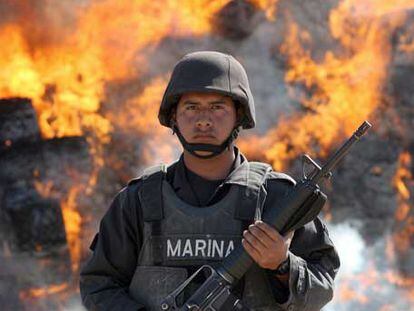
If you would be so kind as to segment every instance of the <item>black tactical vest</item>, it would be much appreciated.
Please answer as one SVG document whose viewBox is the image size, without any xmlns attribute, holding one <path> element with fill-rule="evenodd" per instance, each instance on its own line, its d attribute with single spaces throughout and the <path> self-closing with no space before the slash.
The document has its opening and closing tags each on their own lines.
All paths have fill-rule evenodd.
<svg viewBox="0 0 414 311">
<path fill-rule="evenodd" d="M 139 197 L 142 208 L 144 224 L 143 233 L 143 243 L 139 257 L 136 270 L 129 288 L 130 295 L 138 301 L 146 306 L 146 310 L 159 310 L 160 303 L 165 297 L 189 277 L 186 267 L 196 267 L 206 264 L 215 266 L 237 246 L 241 243 L 241 238 L 244 228 L 255 219 L 260 218 L 265 199 L 264 185 L 267 174 L 271 171 L 271 167 L 267 164 L 249 161 L 247 170 L 240 170 L 240 173 L 248 174 L 247 185 L 237 184 L 238 178 L 233 178 L 236 182 L 232 184 L 226 196 L 215 204 L 202 208 L 190 205 L 180 199 L 175 193 L 171 186 L 165 179 L 165 166 L 154 167 L 146 171 L 142 177 L 142 185 L 139 192 Z M 244 304 L 252 310 L 279 310 L 271 292 L 267 276 L 262 269 L 255 265 L 245 274 L 242 298 Z M 286 179 L 286 175 L 280 174 L 279 178 Z"/>
</svg>

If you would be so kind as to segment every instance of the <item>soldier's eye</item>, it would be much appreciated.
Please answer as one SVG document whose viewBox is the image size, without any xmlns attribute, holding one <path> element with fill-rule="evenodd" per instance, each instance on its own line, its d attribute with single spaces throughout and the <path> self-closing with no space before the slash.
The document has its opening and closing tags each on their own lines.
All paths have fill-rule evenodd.
<svg viewBox="0 0 414 311">
<path fill-rule="evenodd" d="M 187 105 L 186 108 L 186 110 L 194 110 L 198 107 L 195 105 Z"/>
<path fill-rule="evenodd" d="M 223 109 L 224 108 L 223 105 L 218 104 L 216 105 L 212 105 L 212 109 L 215 110 Z"/>
</svg>

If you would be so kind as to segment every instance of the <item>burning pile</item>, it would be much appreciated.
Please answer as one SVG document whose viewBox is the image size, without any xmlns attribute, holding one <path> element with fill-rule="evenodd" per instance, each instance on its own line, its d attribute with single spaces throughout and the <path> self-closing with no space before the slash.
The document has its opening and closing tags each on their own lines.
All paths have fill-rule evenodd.
<svg viewBox="0 0 414 311">
<path fill-rule="evenodd" d="M 229 52 L 239 58 L 246 66 L 257 104 L 259 127 L 255 132 L 243 136 L 239 144 L 249 158 L 271 162 L 276 169 L 289 171 L 298 177 L 299 167 L 295 160 L 303 151 L 323 159 L 366 118 L 374 124 L 374 131 L 346 159 L 328 186 L 332 199 L 324 216 L 333 223 L 351 222 L 358 230 L 369 247 L 383 241 L 388 251 L 389 270 L 379 274 L 367 271 L 351 277 L 360 281 L 365 277 L 409 290 L 413 288 L 414 198 L 414 136 L 409 130 L 414 126 L 413 92 L 414 50 L 414 0 L 387 1 L 383 0 L 301 1 L 297 0 L 143 1 L 62 1 L 40 0 L 36 5 L 23 1 L 0 3 L 0 43 L 0 145 L 0 221 L 5 229 L 0 231 L 0 258 L 7 260 L 6 270 L 0 270 L 0 284 L 6 284 L 21 295 L 0 299 L 11 306 L 37 304 L 39 310 L 65 308 L 61 295 L 74 292 L 80 263 L 88 256 L 87 246 L 114 193 L 145 165 L 174 160 L 179 151 L 168 130 L 158 126 L 157 111 L 171 68 L 182 55 L 192 50 L 211 49 Z M 361 305 L 364 311 L 379 305 L 370 304 L 369 296 L 350 291 L 346 279 L 338 288 L 340 302 L 332 304 L 335 310 L 348 299 L 354 309 Z M 21 271 L 16 268 L 15 261 L 32 267 Z M 40 276 L 46 271 L 56 274 L 56 278 Z M 30 276 L 22 281 L 15 276 L 23 273 Z M 381 270 L 374 261 L 372 271 Z M 406 303 L 412 302 L 413 297 L 407 296 Z"/>
</svg>

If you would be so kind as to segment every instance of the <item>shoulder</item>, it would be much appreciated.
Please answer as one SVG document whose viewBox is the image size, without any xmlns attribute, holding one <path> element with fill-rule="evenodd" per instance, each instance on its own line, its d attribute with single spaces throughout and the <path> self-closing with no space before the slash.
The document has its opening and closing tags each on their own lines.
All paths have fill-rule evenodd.
<svg viewBox="0 0 414 311">
<path fill-rule="evenodd" d="M 266 183 L 284 183 L 292 185 L 292 186 L 296 184 L 296 181 L 292 177 L 287 174 L 273 170 L 272 166 L 269 164 L 262 162 L 249 161 L 249 163 L 250 169 L 255 171 L 260 172 L 260 174 L 265 176 Z"/>
<path fill-rule="evenodd" d="M 140 184 L 145 180 L 156 175 L 161 174 L 168 176 L 174 173 L 175 169 L 177 163 L 174 163 L 168 166 L 165 164 L 160 164 L 148 167 L 144 169 L 137 174 L 137 177 L 135 177 L 128 181 L 127 187 L 136 186 Z"/>
<path fill-rule="evenodd" d="M 144 180 L 154 175 L 155 174 L 162 173 L 166 173 L 168 167 L 164 164 L 159 164 L 157 165 L 151 166 L 146 168 L 135 177 L 130 180 L 127 185 L 128 186 L 134 185 L 140 183 Z"/>
<path fill-rule="evenodd" d="M 126 186 L 119 191 L 114 198 L 114 202 L 122 206 L 129 203 L 133 203 L 138 197 L 138 193 L 142 188 L 143 182 L 152 176 L 157 174 L 164 173 L 165 165 L 158 165 L 152 166 L 147 168 L 143 170 L 135 177 L 129 180 Z"/>
<path fill-rule="evenodd" d="M 160 176 L 160 179 L 166 178 L 167 180 L 171 180 L 176 168 L 177 163 L 176 162 L 168 166 L 164 164 L 160 164 L 148 167 L 140 171 L 137 176 L 129 180 L 125 188 L 120 191 L 129 193 L 134 192 L 135 193 L 141 189 L 144 182 L 145 181 L 156 176 Z"/>
<path fill-rule="evenodd" d="M 277 195 L 275 196 L 285 195 L 288 191 L 288 190 L 295 186 L 296 182 L 292 177 L 287 174 L 273 170 L 272 166 L 266 163 L 262 162 L 249 161 L 249 170 L 255 173 L 248 178 L 260 178 L 262 184 L 264 181 L 264 186 L 269 196 Z"/>
<path fill-rule="evenodd" d="M 295 186 L 296 182 L 292 177 L 287 174 L 279 172 L 273 171 L 271 171 L 268 175 L 265 186 L 267 192 L 269 197 L 275 197 L 273 196 L 279 197 L 284 196 Z"/>
<path fill-rule="evenodd" d="M 273 169 L 271 165 L 267 163 L 261 162 L 252 161 L 248 161 L 248 165 L 249 171 L 251 171 L 255 173 L 255 175 L 259 175 L 263 178 L 264 176 L 266 181 L 272 180 L 273 181 L 278 181 L 290 183 L 294 186 L 296 184 L 295 180 L 290 176 L 287 174 L 275 171 Z"/>
<path fill-rule="evenodd" d="M 268 175 L 267 180 L 267 182 L 276 182 L 290 184 L 288 185 L 294 186 L 296 183 L 295 179 L 289 175 L 287 174 L 275 171 L 272 170 Z"/>
</svg>

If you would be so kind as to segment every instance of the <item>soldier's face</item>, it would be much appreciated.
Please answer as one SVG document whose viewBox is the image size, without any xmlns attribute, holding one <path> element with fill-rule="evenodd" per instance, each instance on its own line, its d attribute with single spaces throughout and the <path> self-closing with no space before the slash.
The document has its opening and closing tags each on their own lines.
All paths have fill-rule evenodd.
<svg viewBox="0 0 414 311">
<path fill-rule="evenodd" d="M 182 95 L 176 109 L 175 116 L 176 123 L 185 139 L 190 143 L 201 143 L 219 145 L 225 141 L 230 134 L 236 124 L 237 116 L 236 109 L 233 101 L 230 97 L 215 93 L 210 93 L 190 92 Z"/>
</svg>

